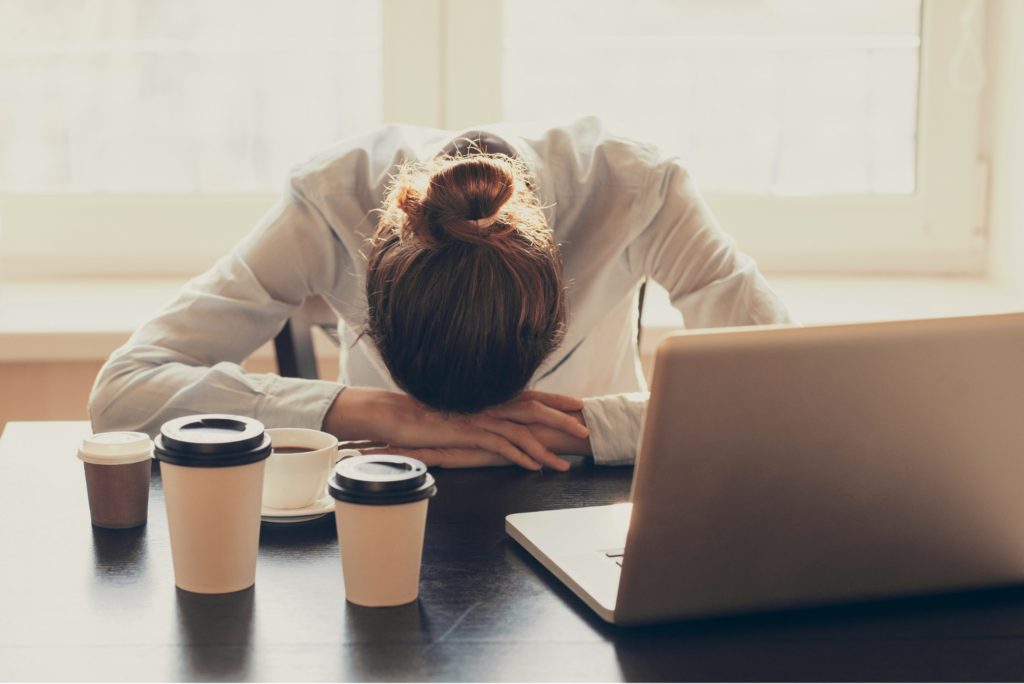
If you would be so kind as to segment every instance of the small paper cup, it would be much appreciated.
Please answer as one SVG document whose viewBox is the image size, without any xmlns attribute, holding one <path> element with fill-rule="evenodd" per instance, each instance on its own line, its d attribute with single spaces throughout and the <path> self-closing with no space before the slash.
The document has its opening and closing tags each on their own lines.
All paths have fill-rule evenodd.
<svg viewBox="0 0 1024 684">
<path fill-rule="evenodd" d="M 147 434 L 135 432 L 111 432 L 95 434 L 82 440 L 78 452 L 78 458 L 84 462 L 84 467 L 92 524 L 98 527 L 116 529 L 136 527 L 147 523 L 150 482 L 152 442 Z"/>
<path fill-rule="evenodd" d="M 396 455 L 358 456 L 342 461 L 336 466 L 327 490 L 335 500 L 335 514 L 346 599 L 355 604 L 370 607 L 387 607 L 407 604 L 417 599 L 428 504 L 428 500 L 436 494 L 437 488 L 425 465 L 416 459 Z"/>
</svg>

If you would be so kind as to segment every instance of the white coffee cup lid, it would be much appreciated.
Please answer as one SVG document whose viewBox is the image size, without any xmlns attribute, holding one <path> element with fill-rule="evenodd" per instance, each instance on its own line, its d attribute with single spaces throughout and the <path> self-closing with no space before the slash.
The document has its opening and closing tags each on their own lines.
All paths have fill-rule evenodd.
<svg viewBox="0 0 1024 684">
<path fill-rule="evenodd" d="M 151 458 L 152 443 L 148 435 L 143 432 L 117 432 L 99 433 L 83 439 L 78 452 L 78 458 L 85 462 L 103 465 L 114 465 L 134 463 Z"/>
</svg>

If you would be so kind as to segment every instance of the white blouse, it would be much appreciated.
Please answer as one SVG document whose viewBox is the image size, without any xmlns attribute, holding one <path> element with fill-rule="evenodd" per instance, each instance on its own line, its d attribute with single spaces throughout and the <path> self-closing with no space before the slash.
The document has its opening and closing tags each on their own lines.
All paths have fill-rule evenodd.
<svg viewBox="0 0 1024 684">
<path fill-rule="evenodd" d="M 269 427 L 320 428 L 327 410 L 346 385 L 398 390 L 370 343 L 364 338 L 352 346 L 365 315 L 366 241 L 373 233 L 389 177 L 404 160 L 433 158 L 459 133 L 394 124 L 342 142 L 292 169 L 284 195 L 249 234 L 208 272 L 185 284 L 175 300 L 142 327 L 103 366 L 89 400 L 94 430 L 134 430 L 155 434 L 167 419 L 199 413 L 230 413 L 255 417 Z M 567 122 L 493 125 L 482 130 L 503 140 L 527 162 L 545 215 L 562 252 L 569 318 L 565 341 L 535 373 L 529 388 L 583 397 L 595 460 L 602 464 L 632 463 L 648 396 L 638 360 L 636 307 L 639 285 L 648 277 L 666 288 L 689 329 L 789 322 L 789 313 L 750 260 L 718 225 L 680 161 L 653 146 L 617 135 L 601 120 L 591 117 Z M 279 331 L 290 314 L 311 294 L 320 294 L 338 314 L 341 334 L 341 376 L 336 383 L 243 372 L 240 362 Z"/>
</svg>

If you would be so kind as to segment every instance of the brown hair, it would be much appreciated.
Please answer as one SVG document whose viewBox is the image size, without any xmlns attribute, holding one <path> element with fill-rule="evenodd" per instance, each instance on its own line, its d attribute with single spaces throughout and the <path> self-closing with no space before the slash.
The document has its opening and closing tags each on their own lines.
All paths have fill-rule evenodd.
<svg viewBox="0 0 1024 684">
<path fill-rule="evenodd" d="M 376 345 L 392 377 L 402 389 L 429 407 L 452 413 L 473 413 L 511 400 L 523 390 L 540 364 L 563 340 L 566 318 L 560 254 L 528 182 L 528 170 L 520 161 L 500 155 L 442 157 L 423 163 L 404 164 L 390 184 L 370 251 L 366 285 L 369 308 L 366 333 Z"/>
</svg>

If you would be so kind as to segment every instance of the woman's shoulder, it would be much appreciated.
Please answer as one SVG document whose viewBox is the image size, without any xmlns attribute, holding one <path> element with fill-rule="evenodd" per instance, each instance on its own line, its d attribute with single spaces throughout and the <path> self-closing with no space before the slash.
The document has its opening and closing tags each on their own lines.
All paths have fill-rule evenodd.
<svg viewBox="0 0 1024 684">
<path fill-rule="evenodd" d="M 563 191 L 573 184 L 588 185 L 620 185 L 633 186 L 643 184 L 650 175 L 651 169 L 665 163 L 665 153 L 657 146 L 645 140 L 640 132 L 626 124 L 609 118 L 592 115 L 508 125 L 511 131 L 517 132 L 532 154 Z"/>
<path fill-rule="evenodd" d="M 451 134 L 437 129 L 401 124 L 388 124 L 337 142 L 292 166 L 288 175 L 288 184 L 310 196 L 376 193 L 384 188 L 397 167 L 409 159 L 421 158 L 426 151 L 440 146 Z"/>
</svg>

